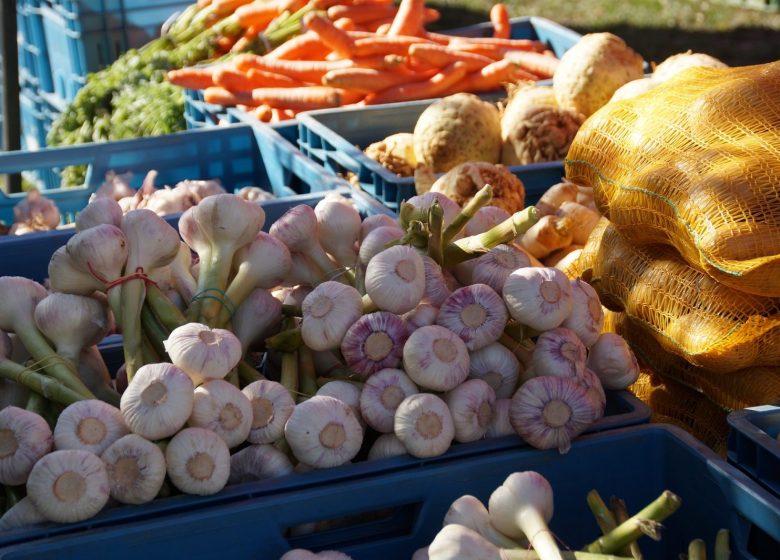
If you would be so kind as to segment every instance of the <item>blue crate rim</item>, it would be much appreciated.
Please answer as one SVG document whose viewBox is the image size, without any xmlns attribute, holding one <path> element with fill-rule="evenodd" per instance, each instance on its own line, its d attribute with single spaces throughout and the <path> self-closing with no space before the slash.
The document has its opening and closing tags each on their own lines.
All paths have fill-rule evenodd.
<svg viewBox="0 0 780 560">
<path fill-rule="evenodd" d="M 780 442 L 771 436 L 752 422 L 751 418 L 772 413 L 780 413 L 780 406 L 774 405 L 759 405 L 761 406 L 751 407 L 731 412 L 727 417 L 727 421 L 731 429 L 738 432 L 740 436 L 746 437 L 755 443 L 771 452 L 776 453 L 780 462 Z M 729 456 L 731 456 L 733 450 L 729 448 Z"/>
</svg>

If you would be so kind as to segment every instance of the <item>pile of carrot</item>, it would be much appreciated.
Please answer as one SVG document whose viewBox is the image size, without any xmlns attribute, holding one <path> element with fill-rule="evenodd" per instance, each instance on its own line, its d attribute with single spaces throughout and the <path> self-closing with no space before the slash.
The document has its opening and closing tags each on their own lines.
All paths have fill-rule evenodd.
<svg viewBox="0 0 780 560">
<path fill-rule="evenodd" d="M 496 90 L 506 83 L 551 78 L 559 61 L 540 41 L 510 38 L 511 27 L 507 10 L 503 4 L 495 4 L 490 11 L 493 37 L 474 38 L 428 32 L 425 25 L 439 18 L 439 12 L 425 6 L 424 0 L 401 0 L 397 7 L 389 0 L 310 0 L 311 11 L 303 18 L 303 33 L 262 55 L 240 54 L 223 63 L 171 71 L 167 78 L 174 84 L 193 89 L 203 89 L 206 103 L 241 107 L 265 123 L 293 118 L 300 111 L 331 107 L 378 104 L 445 96 L 459 92 L 487 92 Z M 236 5 L 234 15 L 255 34 L 280 14 L 306 6 L 304 0 L 211 0 L 215 3 Z"/>
</svg>

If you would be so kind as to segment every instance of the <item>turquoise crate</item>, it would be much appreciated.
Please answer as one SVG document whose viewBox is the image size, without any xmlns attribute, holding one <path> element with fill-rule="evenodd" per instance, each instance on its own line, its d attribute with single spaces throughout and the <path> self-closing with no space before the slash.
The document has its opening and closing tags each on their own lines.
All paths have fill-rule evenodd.
<svg viewBox="0 0 780 560">
<path fill-rule="evenodd" d="M 780 497 L 780 440 L 780 405 L 763 405 L 732 412 L 726 417 L 730 427 L 727 456 L 728 460 L 774 494 Z"/>
<path fill-rule="evenodd" d="M 35 89 L 36 93 L 53 91 L 53 86 L 40 8 L 41 0 L 16 0 L 17 16 L 17 42 L 20 77 Z"/>
<path fill-rule="evenodd" d="M 400 469 L 357 473 L 359 465 L 332 469 L 332 473 L 354 469 L 354 476 L 314 482 L 271 495 L 248 490 L 244 500 L 152 518 L 140 519 L 117 526 L 96 526 L 83 532 L 0 549 L 2 560 L 132 559 L 159 556 L 163 550 L 175 550 L 178 557 L 194 560 L 222 557 L 238 560 L 279 558 L 287 550 L 298 547 L 315 550 L 338 549 L 357 560 L 410 559 L 415 549 L 428 545 L 440 529 L 448 507 L 459 495 L 472 494 L 484 502 L 512 471 L 537 470 L 549 480 L 554 490 L 554 516 L 550 527 L 565 548 L 578 549 L 601 534 L 586 503 L 586 493 L 595 487 L 603 497 L 620 496 L 634 513 L 668 488 L 682 498 L 682 507 L 665 521 L 660 543 L 643 538 L 641 549 L 647 560 L 676 560 L 693 538 L 703 538 L 711 545 L 719 528 L 730 529 L 732 559 L 777 559 L 780 548 L 780 501 L 679 428 L 661 425 L 646 425 L 578 438 L 567 455 L 522 448 L 421 460 L 400 457 L 382 460 L 376 464 L 407 463 Z M 332 529 L 290 537 L 291 527 L 325 520 L 342 522 Z"/>
</svg>

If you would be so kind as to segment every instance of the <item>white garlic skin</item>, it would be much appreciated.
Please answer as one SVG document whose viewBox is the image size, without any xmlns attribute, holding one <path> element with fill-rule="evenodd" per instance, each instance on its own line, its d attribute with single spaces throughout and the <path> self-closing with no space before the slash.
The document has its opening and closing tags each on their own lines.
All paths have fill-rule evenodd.
<svg viewBox="0 0 780 560">
<path fill-rule="evenodd" d="M 199 495 L 209 495 L 217 493 L 225 487 L 230 474 L 230 456 L 228 448 L 223 439 L 215 433 L 209 430 L 201 428 L 185 428 L 175 435 L 169 442 L 165 452 L 165 456 L 168 467 L 168 476 L 175 487 L 184 493 Z"/>
<path fill-rule="evenodd" d="M 428 557 L 432 560 L 502 560 L 500 549 L 474 531 L 460 525 L 451 524 L 443 527 L 435 537 L 428 549 Z"/>
<path fill-rule="evenodd" d="M 570 315 L 572 307 L 571 294 L 571 288 L 568 278 L 559 270 L 552 268 L 526 267 L 514 271 L 507 277 L 502 290 L 504 300 L 511 316 L 520 323 L 539 331 L 545 331 L 557 327 Z"/>
<path fill-rule="evenodd" d="M 491 288 L 485 284 L 473 284 L 454 291 L 442 304 L 437 315 L 437 324 L 450 330 L 459 336 L 465 343 L 468 350 L 478 350 L 497 340 L 503 332 L 508 318 L 507 310 L 500 296 Z"/>
<path fill-rule="evenodd" d="M 257 444 L 272 443 L 283 437 L 285 424 L 291 415 L 295 407 L 295 402 L 287 389 L 279 383 L 268 380 L 261 380 L 250 383 L 242 391 L 249 400 L 252 409 L 253 417 L 250 431 L 247 437 L 248 442 Z"/>
<path fill-rule="evenodd" d="M 316 395 L 333 397 L 348 405 L 352 409 L 359 421 L 362 421 L 359 402 L 360 401 L 361 389 L 358 385 L 346 381 L 334 380 L 326 383 L 317 390 Z"/>
<path fill-rule="evenodd" d="M 435 325 L 420 328 L 410 335 L 403 349 L 403 359 L 404 369 L 409 377 L 419 386 L 436 391 L 449 391 L 464 381 L 468 376 L 470 362 L 466 344 L 455 334 L 443 327 Z"/>
<path fill-rule="evenodd" d="M 38 511 L 51 521 L 62 523 L 71 523 L 91 518 L 102 510 L 109 498 L 109 488 L 107 472 L 103 462 L 95 454 L 82 450 L 58 450 L 44 456 L 35 464 L 27 480 L 27 493 Z"/>
<path fill-rule="evenodd" d="M 51 450 L 53 442 L 52 433 L 46 421 L 38 414 L 13 406 L 9 406 L 0 411 L 0 484 L 12 486 L 24 484 L 37 461 Z"/>
<path fill-rule="evenodd" d="M 301 326 L 301 335 L 305 344 L 314 351 L 338 349 L 348 329 L 362 316 L 363 308 L 361 295 L 355 288 L 335 281 L 327 281 L 320 284 L 309 294 L 304 298 L 302 306 L 303 320 Z"/>
<path fill-rule="evenodd" d="M 531 357 L 531 364 L 536 376 L 580 377 L 585 368 L 587 350 L 575 332 L 562 326 L 542 333 L 538 338 Z"/>
<path fill-rule="evenodd" d="M 422 258 L 424 266 L 425 276 L 425 288 L 423 297 L 423 301 L 431 304 L 436 307 L 440 307 L 450 295 L 451 291 L 447 285 L 441 267 L 430 257 L 425 254 Z"/>
<path fill-rule="evenodd" d="M 407 327 L 408 334 L 410 334 L 421 327 L 435 324 L 440 309 L 426 302 L 422 302 L 412 310 L 404 314 L 402 318 Z"/>
<path fill-rule="evenodd" d="M 193 409 L 188 422 L 189 426 L 205 428 L 213 431 L 224 439 L 229 448 L 239 445 L 245 441 L 251 429 L 253 421 L 253 413 L 251 403 L 244 393 L 229 382 L 219 379 L 214 379 L 204 383 L 194 390 Z"/>
<path fill-rule="evenodd" d="M 416 250 L 406 246 L 396 245 L 379 253 L 371 259 L 366 268 L 365 285 L 366 293 L 379 309 L 397 314 L 402 314 L 412 310 L 420 303 L 425 290 L 425 274 L 424 265 L 421 257 Z"/>
<path fill-rule="evenodd" d="M 173 330 L 167 340 L 162 342 L 173 363 L 187 373 L 197 385 L 209 379 L 222 379 L 235 367 L 242 358 L 243 352 L 240 341 L 233 333 L 225 329 L 212 329 L 205 325 L 198 323 L 188 323 Z"/>
<path fill-rule="evenodd" d="M 29 497 L 24 497 L 18 502 L 6 511 L 0 518 L 0 531 L 11 531 L 9 530 L 28 528 L 40 524 L 48 522 L 47 518 L 39 512 Z"/>
<path fill-rule="evenodd" d="M 403 230 L 395 224 L 390 225 L 384 225 L 371 230 L 363 239 L 360 245 L 359 252 L 359 257 L 360 263 L 364 266 L 368 265 L 372 258 L 384 250 L 387 244 L 402 238 L 404 234 Z"/>
<path fill-rule="evenodd" d="M 380 227 L 388 227 L 386 226 L 400 228 L 395 220 L 389 216 L 384 214 L 375 214 L 365 218 L 361 224 L 360 238 L 361 244 L 370 233 L 370 232 Z"/>
<path fill-rule="evenodd" d="M 115 442 L 105 450 L 101 457 L 107 469 L 111 497 L 121 503 L 128 504 L 142 504 L 154 500 L 162 487 L 166 474 L 166 464 L 165 457 L 160 447 L 136 434 L 128 434 Z"/>
<path fill-rule="evenodd" d="M 510 245 L 499 245 L 485 254 L 455 266 L 455 273 L 460 282 L 468 285 L 476 283 L 486 284 L 498 293 L 502 293 L 503 286 L 510 274 L 516 269 L 532 266 L 528 255 L 514 246 Z"/>
<path fill-rule="evenodd" d="M 341 343 L 341 351 L 347 366 L 358 375 L 365 378 L 382 369 L 396 367 L 401 363 L 403 346 L 408 337 L 408 329 L 402 319 L 396 315 L 388 312 L 380 311 L 362 316 L 348 329 Z"/>
<path fill-rule="evenodd" d="M 394 421 L 394 431 L 396 435 L 406 448 L 408 453 L 419 458 L 431 457 L 440 455 L 448 450 L 455 435 L 455 429 L 451 413 L 445 402 L 440 398 L 430 393 L 419 393 L 408 397 L 398 406 Z"/>
<path fill-rule="evenodd" d="M 609 390 L 618 390 L 625 389 L 639 378 L 640 369 L 635 355 L 623 337 L 614 333 L 603 333 L 591 348 L 587 361 L 587 366 L 595 372 L 601 381 L 603 388 Z"/>
<path fill-rule="evenodd" d="M 469 379 L 483 379 L 494 391 L 497 399 L 510 399 L 517 387 L 520 373 L 520 363 L 516 356 L 507 348 L 498 342 L 494 342 L 478 350 L 470 352 L 470 362 Z"/>
<path fill-rule="evenodd" d="M 354 458 L 360 449 L 363 439 L 363 431 L 358 420 L 351 407 L 335 398 L 324 396 L 315 396 L 297 405 L 285 426 L 284 435 L 296 458 L 309 465 L 319 468 L 335 467 L 346 463 Z"/>
<path fill-rule="evenodd" d="M 582 376 L 577 379 L 584 386 L 591 401 L 594 415 L 593 420 L 595 422 L 604 416 L 606 405 L 606 395 L 599 377 L 590 369 L 586 367 Z"/>
<path fill-rule="evenodd" d="M 53 434 L 56 449 L 81 449 L 100 455 L 113 443 L 130 432 L 120 410 L 100 400 L 91 399 L 76 402 L 65 408 L 59 416 Z"/>
<path fill-rule="evenodd" d="M 489 439 L 511 435 L 516 433 L 510 422 L 509 411 L 511 404 L 511 398 L 499 398 L 494 402 L 493 416 L 484 437 Z"/>
<path fill-rule="evenodd" d="M 418 388 L 405 372 L 399 369 L 388 368 L 378 371 L 367 380 L 360 394 L 359 404 L 362 417 L 371 428 L 383 433 L 389 433 L 393 431 L 394 421 L 396 409 L 405 398 L 419 392 Z"/>
<path fill-rule="evenodd" d="M 375 460 L 391 457 L 404 455 L 407 453 L 406 448 L 394 433 L 385 433 L 378 437 L 368 452 L 368 461 Z"/>
<path fill-rule="evenodd" d="M 465 381 L 445 395 L 445 400 L 452 415 L 455 432 L 454 440 L 462 443 L 476 441 L 484 437 L 492 419 L 496 397 L 492 388 L 485 381 L 478 379 L 471 379 Z"/>
<path fill-rule="evenodd" d="M 486 232 L 495 226 L 512 217 L 507 211 L 502 208 L 496 206 L 488 205 L 479 209 L 473 217 L 469 220 L 464 228 L 464 236 L 471 236 Z"/>
<path fill-rule="evenodd" d="M 262 444 L 255 444 L 244 448 L 231 456 L 230 463 L 231 467 L 228 485 L 285 476 L 294 473 L 294 467 L 287 456 L 272 445 Z"/>
<path fill-rule="evenodd" d="M 579 279 L 571 280 L 572 310 L 570 315 L 561 325 L 574 331 L 586 347 L 591 347 L 599 339 L 604 321 L 604 313 L 597 293 L 589 284 Z"/>
<path fill-rule="evenodd" d="M 186 423 L 192 413 L 194 385 L 190 377 L 182 370 L 172 364 L 162 363 L 158 364 L 147 364 L 139 369 L 122 395 L 120 403 L 120 409 L 127 425 L 131 431 L 153 441 L 174 435 Z"/>
</svg>

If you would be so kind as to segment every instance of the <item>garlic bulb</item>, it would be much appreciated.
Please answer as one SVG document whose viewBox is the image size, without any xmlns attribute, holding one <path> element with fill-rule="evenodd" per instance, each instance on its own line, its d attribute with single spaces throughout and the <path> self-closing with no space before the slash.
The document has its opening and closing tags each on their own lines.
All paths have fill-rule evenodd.
<svg viewBox="0 0 780 560">
<path fill-rule="evenodd" d="M 361 388 L 357 385 L 348 381 L 334 380 L 326 383 L 317 390 L 316 395 L 333 397 L 350 406 L 357 419 L 361 422 L 361 427 L 365 427 L 362 420 L 359 402 L 360 402 Z"/>
<path fill-rule="evenodd" d="M 394 433 L 384 433 L 378 437 L 370 449 L 367 457 L 368 461 L 403 455 L 407 454 L 406 447 Z"/>
<path fill-rule="evenodd" d="M 518 543 L 502 534 L 491 525 L 489 511 L 480 500 L 470 495 L 464 495 L 455 500 L 449 508 L 444 517 L 443 525 L 459 525 L 472 530 L 496 546 L 514 549 L 519 547 Z"/>
<path fill-rule="evenodd" d="M 100 455 L 103 451 L 120 438 L 128 434 L 129 430 L 119 409 L 99 400 L 83 400 L 72 404 L 65 408 L 59 415 L 53 434 L 56 449 L 82 449 Z"/>
<path fill-rule="evenodd" d="M 438 397 L 430 393 L 418 393 L 410 396 L 403 400 L 396 410 L 394 421 L 394 431 L 396 435 L 406 448 L 408 453 L 419 458 L 431 457 L 440 455 L 448 450 L 455 435 L 455 430 L 452 416 L 446 403 Z"/>
<path fill-rule="evenodd" d="M 566 377 L 580 377 L 584 371 L 586 358 L 586 348 L 575 333 L 571 330 L 563 327 L 559 327 L 540 334 L 538 338 L 531 357 L 531 365 L 536 376 L 543 376 L 548 375 Z"/>
<path fill-rule="evenodd" d="M 496 398 L 495 393 L 491 387 L 483 381 L 478 379 L 469 379 L 445 394 L 445 400 L 451 412 L 455 431 L 454 440 L 460 442 L 469 442 L 478 440 L 484 437 L 492 418 L 494 405 Z"/>
<path fill-rule="evenodd" d="M 424 547 L 416 550 L 412 556 L 411 560 L 429 560 L 429 547 Z"/>
<path fill-rule="evenodd" d="M 107 472 L 103 462 L 95 454 L 82 450 L 59 450 L 46 455 L 37 462 L 30 473 L 26 484 L 27 495 L 41 514 L 51 521 L 62 523 L 71 523 L 91 518 L 103 509 L 109 498 L 109 488 Z"/>
<path fill-rule="evenodd" d="M 165 451 L 166 462 L 168 466 L 168 476 L 175 487 L 185 493 L 199 495 L 207 495 L 214 494 L 223 489 L 227 482 L 230 472 L 230 456 L 228 448 L 223 439 L 215 433 L 204 428 L 190 427 L 182 430 L 173 437 L 168 444 Z"/>
<path fill-rule="evenodd" d="M 490 205 L 480 208 L 467 224 L 464 228 L 464 236 L 471 236 L 486 232 L 493 227 L 510 218 L 510 213 L 506 210 L 497 206 Z"/>
<path fill-rule="evenodd" d="M 466 344 L 456 334 L 445 328 L 437 325 L 433 325 L 420 328 L 410 335 L 403 349 L 403 361 L 404 369 L 409 377 L 418 385 L 436 391 L 449 391 L 464 381 L 468 376 L 470 362 Z"/>
<path fill-rule="evenodd" d="M 128 504 L 142 504 L 152 501 L 158 494 L 166 477 L 166 464 L 164 455 L 160 447 L 136 434 L 128 434 L 111 444 L 100 456 L 106 467 L 111 497 L 121 503 Z"/>
<path fill-rule="evenodd" d="M 408 337 L 408 330 L 402 319 L 392 313 L 379 311 L 362 316 L 348 329 L 341 343 L 341 351 L 348 367 L 363 378 L 368 377 L 381 369 L 397 367 L 401 363 L 403 347 Z"/>
<path fill-rule="evenodd" d="M 198 323 L 188 323 L 173 330 L 163 344 L 173 363 L 187 373 L 192 379 L 193 383 L 197 385 L 209 379 L 222 379 L 235 367 L 241 359 L 243 353 L 240 341 L 232 332 L 224 329 L 212 329 L 205 325 Z"/>
<path fill-rule="evenodd" d="M 46 517 L 39 512 L 29 497 L 25 497 L 4 512 L 0 518 L 0 532 L 31 527 L 48 521 Z"/>
<path fill-rule="evenodd" d="M 151 440 L 161 439 L 173 435 L 184 425 L 191 415 L 193 404 L 193 383 L 188 375 L 173 364 L 162 363 L 146 365 L 140 368 L 122 395 L 120 405 L 120 409 L 127 425 L 134 433 Z"/>
<path fill-rule="evenodd" d="M 284 476 L 294 473 L 294 467 L 287 456 L 272 445 L 256 444 L 244 448 L 230 456 L 230 476 L 227 484 L 234 484 L 267 479 Z"/>
<path fill-rule="evenodd" d="M 472 529 L 456 524 L 449 524 L 442 528 L 428 547 L 428 559 L 433 560 L 505 560 L 510 560 L 512 556 L 505 556 L 501 553 L 511 551 L 503 551 Z"/>
<path fill-rule="evenodd" d="M 635 382 L 638 378 L 640 370 L 636 357 L 623 337 L 614 333 L 603 333 L 591 348 L 587 361 L 587 366 L 594 371 L 601 381 L 603 389 L 616 390 L 624 389 Z"/>
<path fill-rule="evenodd" d="M 8 406 L 0 411 L 0 484 L 12 486 L 24 484 L 31 470 L 38 460 L 51 451 L 53 440 L 51 431 L 45 420 L 36 413 L 13 406 Z"/>
<path fill-rule="evenodd" d="M 493 416 L 484 437 L 490 439 L 509 435 L 513 435 L 516 433 L 511 424 L 509 412 L 511 404 L 511 398 L 497 398 L 494 404 L 493 412 Z"/>
<path fill-rule="evenodd" d="M 400 229 L 394 219 L 385 214 L 375 214 L 365 218 L 361 224 L 360 236 L 359 237 L 361 243 L 364 241 L 371 231 L 380 227 L 391 226 Z"/>
<path fill-rule="evenodd" d="M 245 441 L 252 427 L 253 419 L 252 405 L 246 395 L 229 382 L 219 379 L 212 379 L 195 388 L 192 412 L 188 422 L 189 426 L 205 428 L 210 430 L 221 436 L 229 448 L 239 445 Z"/>
<path fill-rule="evenodd" d="M 423 301 L 430 303 L 436 307 L 440 307 L 449 296 L 451 292 L 445 281 L 441 267 L 429 256 L 422 256 L 425 273 L 425 289 L 423 297 Z"/>
<path fill-rule="evenodd" d="M 324 396 L 314 396 L 296 406 L 285 426 L 284 435 L 296 458 L 300 461 L 317 468 L 323 468 L 339 466 L 353 459 L 360 449 L 363 439 L 363 430 L 351 407 L 335 398 Z"/>
<path fill-rule="evenodd" d="M 277 220 L 273 224 L 269 231 L 270 235 L 283 242 L 291 252 L 298 252 L 303 254 L 308 258 L 327 275 L 332 275 L 337 271 L 337 267 L 323 249 L 320 241 L 321 237 L 318 231 L 318 223 L 314 209 L 304 204 L 300 204 L 291 208 Z"/>
<path fill-rule="evenodd" d="M 303 320 L 301 327 L 301 335 L 305 344 L 313 350 L 328 350 L 338 348 L 347 331 L 361 316 L 363 312 L 363 305 L 360 293 L 353 287 L 333 281 L 328 281 L 320 284 L 303 300 L 302 309 Z"/>
<path fill-rule="evenodd" d="M 295 407 L 295 402 L 287 389 L 279 383 L 268 380 L 259 380 L 251 383 L 241 390 L 249 400 L 252 408 L 253 419 L 247 440 L 252 443 L 272 443 L 284 436 L 284 427 Z"/>
<path fill-rule="evenodd" d="M 403 315 L 402 318 L 407 328 L 409 334 L 410 334 L 422 326 L 435 325 L 439 310 L 440 309 L 428 303 L 422 302 L 417 307 Z"/>
<path fill-rule="evenodd" d="M 585 368 L 583 375 L 578 379 L 585 388 L 590 399 L 593 409 L 593 421 L 599 420 L 604 415 L 606 404 L 606 395 L 600 380 L 596 374 L 590 368 Z"/>
<path fill-rule="evenodd" d="M 443 226 L 445 227 L 449 225 L 461 211 L 460 206 L 446 195 L 440 192 L 433 192 L 429 191 L 421 195 L 417 195 L 410 198 L 405 202 L 420 210 L 427 210 L 433 205 L 434 201 L 438 202 L 444 213 Z"/>
<path fill-rule="evenodd" d="M 508 399 L 513 395 L 518 385 L 520 366 L 519 361 L 511 351 L 501 344 L 496 342 L 474 351 L 470 352 L 470 362 L 469 379 L 483 379 L 494 391 L 497 399 Z"/>
<path fill-rule="evenodd" d="M 14 219 L 14 223 L 21 223 L 31 225 L 36 230 L 46 230 L 56 228 L 60 222 L 60 213 L 56 204 L 50 199 L 42 195 L 37 188 L 32 188 L 27 191 L 25 199 L 16 204 L 13 209 Z"/>
<path fill-rule="evenodd" d="M 457 290 L 450 295 L 440 308 L 437 317 L 437 324 L 446 328 L 459 336 L 465 343 L 468 350 L 478 350 L 497 340 L 502 334 L 507 322 L 507 310 L 500 296 L 486 284 L 473 284 Z"/>
<path fill-rule="evenodd" d="M 586 347 L 591 347 L 599 338 L 604 322 L 604 313 L 597 293 L 590 285 L 579 279 L 571 280 L 572 309 L 570 315 L 561 325 L 574 331 Z"/>
<path fill-rule="evenodd" d="M 507 279 L 512 272 L 518 269 L 531 266 L 531 261 L 526 253 L 510 245 L 499 245 L 479 257 L 457 265 L 455 269 L 456 276 L 464 285 L 481 283 L 487 285 L 500 294 Z"/>
<path fill-rule="evenodd" d="M 393 431 L 394 421 L 396 411 L 401 402 L 409 396 L 418 393 L 418 389 L 414 382 L 400 369 L 383 369 L 368 378 L 360 394 L 359 404 L 362 417 L 370 427 L 380 432 L 388 433 Z"/>
<path fill-rule="evenodd" d="M 327 253 L 334 257 L 341 266 L 350 267 L 355 266 L 357 259 L 355 248 L 361 229 L 361 220 L 360 215 L 353 205 L 346 200 L 323 199 L 317 203 L 314 209 L 318 225 L 319 240 Z"/>
<path fill-rule="evenodd" d="M 372 258 L 386 249 L 387 244 L 400 239 L 404 236 L 404 231 L 394 223 L 390 225 L 384 225 L 370 231 L 363 239 L 360 245 L 359 252 L 359 261 L 365 266 L 369 263 Z"/>
<path fill-rule="evenodd" d="M 245 353 L 256 344 L 264 343 L 265 339 L 274 332 L 281 322 L 282 318 L 282 302 L 275 298 L 265 289 L 259 288 L 252 291 L 238 307 L 231 321 L 232 331 L 241 343 L 242 348 Z"/>
<path fill-rule="evenodd" d="M 415 250 L 407 246 L 396 245 L 377 254 L 368 264 L 365 275 L 365 285 L 366 293 L 379 309 L 393 313 L 402 314 L 414 309 L 422 298 L 425 288 L 425 274 L 423 260 Z"/>
<path fill-rule="evenodd" d="M 104 284 L 87 271 L 82 269 L 68 252 L 66 246 L 62 246 L 53 253 L 48 266 L 48 277 L 51 291 L 82 295 L 89 295 L 98 290 L 103 289 Z"/>
<path fill-rule="evenodd" d="M 75 223 L 75 228 L 77 232 L 102 224 L 110 224 L 120 228 L 123 216 L 122 209 L 114 199 L 106 197 L 100 197 L 93 200 L 81 211 L 77 215 Z"/>
<path fill-rule="evenodd" d="M 557 448 L 561 454 L 569 451 L 572 439 L 584 431 L 592 422 L 594 414 L 590 398 L 583 384 L 577 378 L 547 376 L 533 378 L 525 382 L 514 395 L 510 407 L 510 421 L 516 432 L 529 444 L 539 449 Z"/>
<path fill-rule="evenodd" d="M 552 268 L 527 267 L 516 270 L 509 275 L 503 287 L 503 297 L 511 316 L 520 323 L 539 331 L 545 331 L 559 326 L 570 315 L 572 307 L 571 288 L 568 278 L 559 270 Z"/>
</svg>

